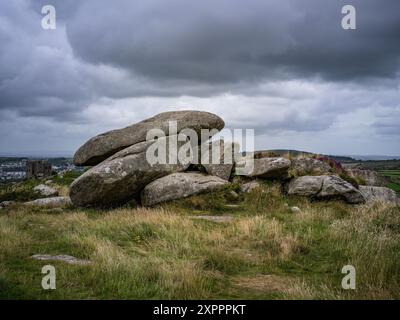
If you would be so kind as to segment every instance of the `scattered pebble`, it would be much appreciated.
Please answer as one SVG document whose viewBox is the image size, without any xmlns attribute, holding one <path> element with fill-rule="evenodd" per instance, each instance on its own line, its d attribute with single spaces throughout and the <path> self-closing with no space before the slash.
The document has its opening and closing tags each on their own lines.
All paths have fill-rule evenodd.
<svg viewBox="0 0 400 320">
<path fill-rule="evenodd" d="M 290 211 L 293 213 L 301 213 L 301 209 L 295 206 L 291 207 L 290 206 Z"/>
</svg>

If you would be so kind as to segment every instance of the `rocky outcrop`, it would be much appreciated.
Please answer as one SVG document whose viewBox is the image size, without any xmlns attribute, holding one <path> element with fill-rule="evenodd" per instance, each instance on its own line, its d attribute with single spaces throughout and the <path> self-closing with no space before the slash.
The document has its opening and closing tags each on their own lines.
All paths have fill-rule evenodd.
<svg viewBox="0 0 400 320">
<path fill-rule="evenodd" d="M 323 161 L 307 157 L 291 160 L 269 151 L 256 151 L 252 153 L 239 153 L 239 146 L 231 142 L 227 143 L 222 140 L 211 142 L 204 142 L 201 129 L 209 129 L 207 140 L 224 127 L 223 119 L 211 113 L 196 111 L 178 111 L 163 113 L 125 128 L 104 133 L 89 140 L 75 154 L 74 163 L 78 165 L 95 165 L 74 181 L 70 187 L 70 197 L 73 204 L 80 207 L 94 207 L 113 206 L 141 199 L 143 205 L 151 206 L 163 202 L 182 198 L 202 192 L 211 192 L 238 178 L 243 192 L 249 192 L 258 188 L 262 179 L 272 179 L 280 181 L 287 186 L 288 193 L 322 199 L 340 198 L 350 203 L 363 203 L 364 198 L 360 191 L 347 182 L 332 174 L 331 166 Z M 228 197 L 235 202 L 240 196 L 231 190 Z M 149 130 L 157 130 L 157 134 L 148 140 Z M 39 191 L 44 191 L 48 186 L 42 185 Z M 163 151 L 154 145 L 164 145 Z M 184 172 L 196 170 L 201 172 Z M 178 135 L 184 132 L 187 136 Z M 291 177 L 297 177 L 288 182 Z M 190 159 L 187 154 L 195 158 Z"/>
<path fill-rule="evenodd" d="M 332 173 L 332 168 L 325 162 L 321 161 L 317 159 L 312 158 L 304 158 L 292 159 L 291 161 L 290 174 L 295 177 L 301 176 L 312 175 L 326 175 Z"/>
<path fill-rule="evenodd" d="M 71 205 L 71 201 L 69 197 L 49 197 L 51 198 L 47 198 L 37 199 L 33 201 L 25 202 L 25 205 L 30 206 L 38 207 L 53 208 L 65 207 L 66 206 Z"/>
<path fill-rule="evenodd" d="M 369 186 L 385 186 L 386 184 L 385 178 L 379 175 L 376 171 L 364 169 L 356 168 L 349 168 L 347 169 L 346 170 L 347 174 L 356 179 L 361 184 Z"/>
<path fill-rule="evenodd" d="M 58 194 L 59 194 L 57 190 L 46 185 L 42 184 L 39 185 L 33 188 L 33 190 L 38 193 L 42 195 L 43 196 L 47 197 L 54 196 L 58 196 Z"/>
<path fill-rule="evenodd" d="M 304 176 L 293 179 L 287 186 L 287 193 L 290 195 L 306 196 L 317 199 L 342 199 L 349 203 L 354 204 L 364 203 L 365 200 L 361 192 L 352 185 L 346 181 L 337 176 L 331 175 L 323 175 L 319 176 Z"/>
<path fill-rule="evenodd" d="M 386 203 L 390 203 L 400 205 L 400 199 L 396 192 L 390 189 L 385 187 L 369 186 L 360 186 L 360 192 L 361 192 L 368 203 L 381 202 Z"/>
<path fill-rule="evenodd" d="M 244 159 L 240 160 L 235 164 L 239 167 L 252 167 L 246 162 L 253 161 L 253 168 L 248 172 L 247 177 L 255 177 L 267 179 L 285 179 L 288 175 L 288 169 L 290 168 L 291 162 L 290 160 L 280 157 L 269 157 L 271 158 L 249 159 Z"/>
<path fill-rule="evenodd" d="M 162 152 L 168 156 L 170 149 L 170 140 L 175 138 L 172 136 L 161 138 L 157 140 L 147 141 L 139 143 L 120 151 L 98 165 L 87 171 L 73 182 L 70 187 L 70 196 L 74 205 L 83 207 L 92 206 L 107 206 L 120 204 L 138 196 L 143 188 L 152 181 L 174 172 L 184 171 L 189 165 L 189 163 L 184 163 L 169 164 L 169 158 L 163 163 L 152 163 L 157 159 L 150 159 L 157 153 L 149 152 L 158 148 L 158 146 L 166 149 Z M 178 147 L 184 144 L 186 142 L 178 142 Z"/>
<path fill-rule="evenodd" d="M 221 130 L 224 126 L 224 121 L 219 117 L 211 113 L 199 111 L 175 111 L 173 112 L 165 112 L 122 129 L 114 130 L 101 134 L 92 138 L 79 148 L 75 154 L 73 160 L 75 165 L 88 165 L 92 166 L 100 163 L 109 157 L 121 150 L 136 144 L 146 141 L 146 137 L 149 130 L 154 129 L 160 129 L 164 132 L 166 136 L 179 133 L 183 129 L 193 129 L 199 134 L 202 129 L 214 129 Z M 169 121 L 177 121 L 177 132 L 170 132 Z"/>
<path fill-rule="evenodd" d="M 204 175 L 196 172 L 186 172 L 184 173 L 174 173 L 156 180 L 147 185 L 143 190 L 141 196 L 142 205 L 147 206 L 152 206 L 159 203 L 183 198 L 203 192 L 211 192 L 220 189 L 229 183 L 227 181 L 215 176 Z"/>
</svg>

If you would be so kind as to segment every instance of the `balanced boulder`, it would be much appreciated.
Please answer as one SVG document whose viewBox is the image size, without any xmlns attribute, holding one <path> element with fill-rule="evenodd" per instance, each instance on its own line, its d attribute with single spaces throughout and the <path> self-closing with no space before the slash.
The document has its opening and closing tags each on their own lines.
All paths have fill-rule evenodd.
<svg viewBox="0 0 400 320">
<path fill-rule="evenodd" d="M 400 205 L 400 199 L 397 195 L 396 192 L 390 189 L 385 187 L 369 186 L 360 186 L 360 192 L 361 192 L 368 203 L 379 202 L 396 204 Z"/>
<path fill-rule="evenodd" d="M 107 206 L 121 204 L 139 195 L 141 190 L 148 184 L 154 180 L 174 172 L 184 171 L 190 164 L 177 161 L 172 164 L 169 158 L 154 164 L 152 157 L 154 155 L 148 151 L 156 145 L 165 146 L 163 153 L 169 154 L 170 148 L 174 147 L 174 143 L 170 144 L 174 137 L 174 135 L 153 140 L 139 143 L 120 151 L 98 165 L 87 171 L 73 182 L 70 187 L 70 196 L 74 205 L 83 207 L 92 206 Z M 178 142 L 178 148 L 186 142 Z M 176 149 L 172 153 L 176 154 Z"/>
<path fill-rule="evenodd" d="M 293 179 L 289 184 L 287 190 L 288 194 L 291 195 L 307 196 L 312 198 L 321 199 L 335 199 L 335 198 L 344 200 L 349 203 L 354 204 L 364 203 L 365 201 L 364 197 L 361 192 L 348 182 L 337 176 L 331 175 L 323 175 L 319 176 L 304 176 Z"/>
<path fill-rule="evenodd" d="M 174 173 L 156 180 L 147 185 L 143 190 L 141 196 L 142 205 L 147 206 L 152 206 L 159 203 L 183 198 L 203 192 L 209 192 L 217 190 L 229 183 L 227 181 L 215 176 L 205 175 L 195 172 L 182 172 L 180 173 Z"/>
<path fill-rule="evenodd" d="M 211 129 L 221 130 L 224 126 L 224 121 L 218 116 L 211 113 L 199 111 L 175 111 L 173 112 L 165 112 L 122 129 L 114 130 L 101 134 L 92 138 L 79 148 L 75 154 L 73 161 L 75 165 L 92 166 L 100 163 L 112 155 L 123 149 L 141 142 L 146 141 L 148 131 L 152 129 L 159 129 L 163 131 L 166 136 L 179 133 L 183 129 L 193 129 L 198 135 L 202 129 Z M 177 132 L 170 132 L 170 122 L 176 121 L 177 127 Z"/>
</svg>

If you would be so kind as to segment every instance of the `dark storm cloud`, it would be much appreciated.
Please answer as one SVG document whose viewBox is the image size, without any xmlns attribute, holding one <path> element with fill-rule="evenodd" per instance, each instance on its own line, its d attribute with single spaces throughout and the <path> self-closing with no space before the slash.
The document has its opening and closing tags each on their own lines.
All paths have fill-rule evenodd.
<svg viewBox="0 0 400 320">
<path fill-rule="evenodd" d="M 246 1 L 220 0 L 142 0 L 15 0 L 0 2 L 0 149 L 20 145 L 23 150 L 27 138 L 44 142 L 52 132 L 51 144 L 70 139 L 68 150 L 72 150 L 83 140 L 99 132 L 138 121 L 157 112 L 182 108 L 196 108 L 217 113 L 225 118 L 228 126 L 254 128 L 260 133 L 297 132 L 312 132 L 305 140 L 334 126 L 353 135 L 353 128 L 397 138 L 400 133 L 398 123 L 400 60 L 400 0 L 250 0 Z M 57 31 L 46 31 L 41 28 L 41 7 L 52 3 L 57 9 Z M 351 3 L 357 8 L 357 30 L 346 31 L 341 28 L 341 7 Z M 13 128 L 21 128 L 27 135 L 13 133 Z M 372 110 L 381 110 L 382 114 L 373 114 Z M 341 125 L 334 122 L 341 116 Z M 355 118 L 346 118 L 349 113 Z"/>
<path fill-rule="evenodd" d="M 252 95 L 266 94 L 258 89 L 259 82 L 287 79 L 322 77 L 331 81 L 364 81 L 369 78 L 395 77 L 399 67 L 400 1 L 354 0 L 350 2 L 356 6 L 358 30 L 345 32 L 340 26 L 342 6 L 349 1 L 291 0 L 210 1 L 157 0 L 137 1 L 117 0 L 112 2 L 104 0 L 52 0 L 30 1 L 17 0 L 0 4 L 3 24 L 0 29 L 2 44 L 0 51 L 0 107 L 16 109 L 22 115 L 47 115 L 66 120 L 74 118 L 80 110 L 100 97 L 120 98 L 139 96 L 174 96 L 189 95 L 203 97 L 229 92 Z M 40 29 L 41 6 L 52 3 L 57 9 L 58 29 L 50 32 Z"/>
<path fill-rule="evenodd" d="M 111 8 L 108 1 L 89 0 L 83 3 L 67 23 L 67 34 L 76 54 L 92 63 L 105 63 L 125 68 L 155 80 L 177 80 L 213 83 L 231 83 L 246 81 L 245 85 L 264 78 L 318 76 L 335 80 L 349 80 L 370 77 L 394 77 L 399 68 L 400 42 L 398 38 L 400 34 L 400 2 L 396 0 L 380 1 L 373 0 L 335 1 L 305 0 L 235 1 L 227 0 L 185 1 L 181 0 L 136 2 L 116 0 Z M 351 2 L 357 9 L 358 30 L 346 31 L 341 28 L 341 7 Z"/>
</svg>

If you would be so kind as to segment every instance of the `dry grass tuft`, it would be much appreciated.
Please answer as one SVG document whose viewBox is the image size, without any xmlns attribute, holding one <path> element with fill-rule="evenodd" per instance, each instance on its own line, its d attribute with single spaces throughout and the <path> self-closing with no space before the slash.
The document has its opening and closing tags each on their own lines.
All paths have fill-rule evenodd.
<svg viewBox="0 0 400 320">
<path fill-rule="evenodd" d="M 0 298 L 38 298 L 53 299 L 66 298 L 179 299 L 243 298 L 328 299 L 355 299 L 400 298 L 400 208 L 379 203 L 374 206 L 352 206 L 339 202 L 311 202 L 305 199 L 282 196 L 279 184 L 265 182 L 260 189 L 244 195 L 237 201 L 238 207 L 226 208 L 228 201 L 223 192 L 211 195 L 201 195 L 151 209 L 139 208 L 124 208 L 108 210 L 68 209 L 58 213 L 20 206 L 4 209 L 0 216 Z M 92 264 L 85 266 L 71 266 L 59 262 L 55 263 L 60 281 L 58 289 L 49 294 L 40 288 L 42 262 L 27 258 L 37 253 L 46 254 L 68 254 L 79 258 L 92 260 Z M 347 264 L 355 265 L 357 273 L 357 291 L 341 290 L 341 267 Z M 233 217 L 230 222 L 222 224 L 209 221 L 191 219 L 191 216 L 201 214 L 211 215 L 223 213 Z M 292 214 L 285 204 L 301 207 L 301 213 Z"/>
</svg>

